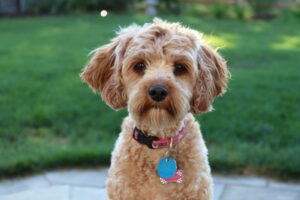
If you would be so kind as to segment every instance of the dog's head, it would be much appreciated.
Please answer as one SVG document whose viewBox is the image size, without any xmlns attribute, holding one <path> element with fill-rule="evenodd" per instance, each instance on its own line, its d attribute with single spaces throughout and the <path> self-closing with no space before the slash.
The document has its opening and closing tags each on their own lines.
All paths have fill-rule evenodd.
<svg viewBox="0 0 300 200">
<path fill-rule="evenodd" d="M 213 49 L 206 44 L 201 38 L 201 34 L 196 31 L 184 27 L 177 23 L 169 23 L 156 19 L 153 23 L 142 26 L 132 25 L 119 31 L 116 37 L 108 44 L 95 50 L 93 56 L 81 74 L 82 79 L 87 82 L 92 89 L 100 92 L 102 97 L 107 104 L 114 109 L 120 109 L 127 106 L 130 114 L 141 127 L 146 126 L 165 128 L 173 126 L 176 123 L 180 122 L 189 111 L 193 113 L 198 114 L 209 111 L 214 98 L 222 94 L 226 89 L 229 74 L 224 59 Z"/>
</svg>

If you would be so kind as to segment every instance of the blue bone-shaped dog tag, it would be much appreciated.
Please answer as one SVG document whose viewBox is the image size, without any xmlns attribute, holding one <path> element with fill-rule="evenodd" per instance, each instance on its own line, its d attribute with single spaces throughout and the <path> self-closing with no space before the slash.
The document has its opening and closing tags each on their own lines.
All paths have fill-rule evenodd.
<svg viewBox="0 0 300 200">
<path fill-rule="evenodd" d="M 163 157 L 158 164 L 157 168 L 157 172 L 160 177 L 166 179 L 173 177 L 177 170 L 177 167 L 176 162 L 173 158 L 167 157 Z"/>
</svg>

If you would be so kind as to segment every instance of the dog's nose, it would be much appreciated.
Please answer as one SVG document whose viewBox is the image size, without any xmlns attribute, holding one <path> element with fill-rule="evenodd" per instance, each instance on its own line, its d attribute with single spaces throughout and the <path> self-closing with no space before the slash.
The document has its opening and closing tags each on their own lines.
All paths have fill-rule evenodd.
<svg viewBox="0 0 300 200">
<path fill-rule="evenodd" d="M 158 102 L 164 100 L 167 95 L 168 95 L 168 91 L 166 87 L 162 85 L 153 85 L 149 87 L 148 92 L 151 97 L 153 100 Z"/>
</svg>

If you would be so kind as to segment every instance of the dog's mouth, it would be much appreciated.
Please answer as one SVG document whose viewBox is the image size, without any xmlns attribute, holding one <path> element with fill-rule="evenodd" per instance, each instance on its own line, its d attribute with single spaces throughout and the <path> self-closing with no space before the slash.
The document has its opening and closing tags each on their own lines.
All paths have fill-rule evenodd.
<svg viewBox="0 0 300 200">
<path fill-rule="evenodd" d="M 169 115 L 174 116 L 177 114 L 177 110 L 174 106 L 170 105 L 165 107 L 162 107 L 155 105 L 154 104 L 153 109 L 159 109 L 157 110 L 161 109 L 166 110 Z"/>
<path fill-rule="evenodd" d="M 141 110 L 140 108 L 139 115 L 142 116 L 146 115 L 150 112 L 165 113 L 171 116 L 176 116 L 177 112 L 177 110 L 175 106 L 174 107 L 172 103 L 168 103 L 165 102 L 161 103 L 152 103 L 148 105 L 145 105 Z"/>
</svg>

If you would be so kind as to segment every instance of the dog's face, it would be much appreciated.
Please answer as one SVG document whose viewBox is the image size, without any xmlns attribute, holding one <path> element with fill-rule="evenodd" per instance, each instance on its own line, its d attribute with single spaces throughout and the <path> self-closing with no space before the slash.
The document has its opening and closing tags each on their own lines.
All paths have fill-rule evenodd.
<svg viewBox="0 0 300 200">
<path fill-rule="evenodd" d="M 111 43 L 96 50 L 91 60 L 82 72 L 82 77 L 94 90 L 99 91 L 108 105 L 115 109 L 119 109 L 128 106 L 129 113 L 139 125 L 139 127 L 151 127 L 166 128 L 174 126 L 174 124 L 180 122 L 189 111 L 198 114 L 210 110 L 213 99 L 224 92 L 227 86 L 228 72 L 225 62 L 219 54 L 202 41 L 201 36 L 198 32 L 184 27 L 176 23 L 169 23 L 158 20 L 154 20 L 153 24 L 147 24 L 141 27 L 134 25 L 121 30 Z"/>
</svg>

